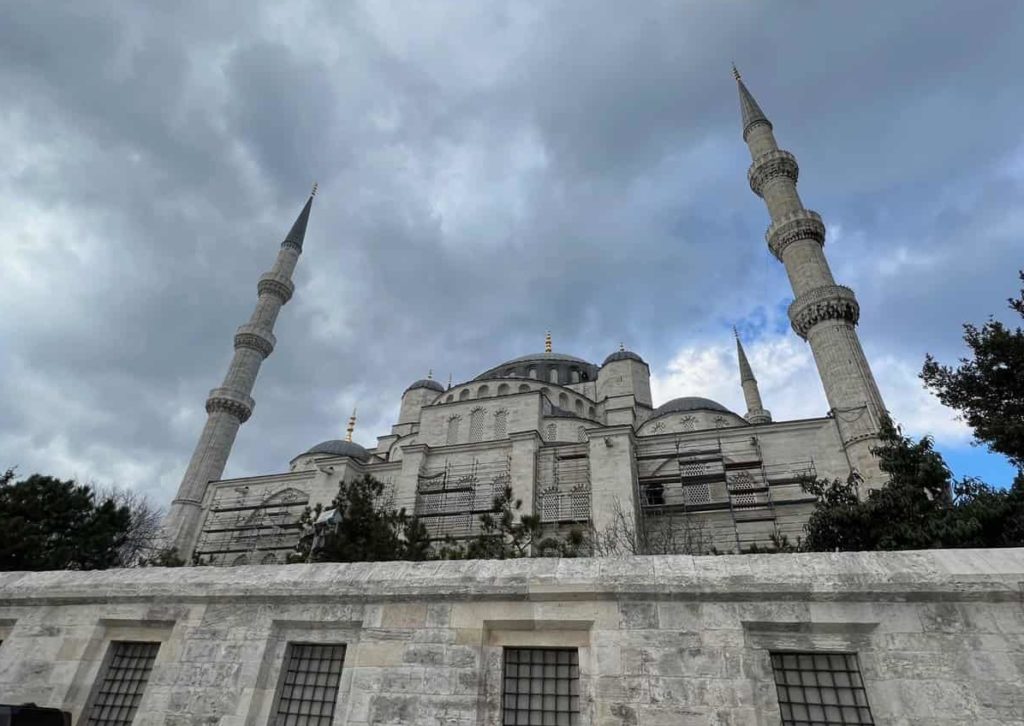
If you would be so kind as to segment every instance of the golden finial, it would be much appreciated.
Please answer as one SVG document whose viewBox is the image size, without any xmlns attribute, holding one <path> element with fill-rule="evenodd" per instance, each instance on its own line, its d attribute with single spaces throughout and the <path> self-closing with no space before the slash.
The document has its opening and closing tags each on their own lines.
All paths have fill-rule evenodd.
<svg viewBox="0 0 1024 726">
<path fill-rule="evenodd" d="M 620 342 L 619 352 L 624 352 L 625 350 L 624 343 L 622 342 Z"/>
<path fill-rule="evenodd" d="M 427 380 L 432 380 L 432 368 L 428 370 Z"/>
<path fill-rule="evenodd" d="M 347 430 L 346 441 L 351 443 L 353 434 L 356 424 L 356 417 L 357 411 L 354 406 L 352 414 L 349 419 Z"/>
<path fill-rule="evenodd" d="M 545 353 L 552 353 L 552 341 L 551 332 L 547 331 L 545 338 Z"/>
<path fill-rule="evenodd" d="M 741 80 L 741 76 L 734 62 L 732 65 L 732 72 L 736 81 L 738 81 Z"/>
<path fill-rule="evenodd" d="M 311 195 L 309 196 L 314 197 L 315 197 L 317 193 L 318 187 L 318 183 L 314 181 L 312 188 Z"/>
</svg>

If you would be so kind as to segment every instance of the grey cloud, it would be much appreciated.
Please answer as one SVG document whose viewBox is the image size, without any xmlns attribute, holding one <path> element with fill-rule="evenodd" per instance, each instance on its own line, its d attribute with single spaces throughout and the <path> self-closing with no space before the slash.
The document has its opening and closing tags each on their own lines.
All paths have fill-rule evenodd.
<svg viewBox="0 0 1024 726">
<path fill-rule="evenodd" d="M 555 4 L 430 4 L 390 14 L 375 4 L 231 4 L 128 8 L 120 4 L 9 4 L 0 31 L 0 79 L 14 124 L 0 124 L 0 148 L 59 150 L 55 161 L 0 173 L 0 195 L 68 223 L 46 245 L 45 265 L 32 274 L 48 294 L 9 283 L 0 327 L 0 461 L 48 471 L 47 453 L 60 439 L 98 479 L 143 471 L 131 484 L 168 498 L 198 436 L 205 391 L 217 384 L 229 358 L 231 333 L 250 313 L 256 286 L 314 179 L 322 182 L 297 275 L 297 293 L 277 324 L 278 347 L 256 383 L 257 414 L 242 429 L 228 474 L 274 471 L 315 441 L 340 434 L 352 403 L 360 404 L 359 440 L 383 432 L 407 383 L 433 367 L 436 378 L 468 378 L 498 361 L 540 348 L 544 329 L 554 329 L 556 348 L 600 360 L 623 339 L 657 368 L 683 345 L 719 339 L 736 320 L 752 335 L 769 334 L 789 293 L 783 270 L 768 254 L 762 238 L 768 215 L 746 186 L 746 156 L 728 64 L 737 61 L 773 122 L 781 142 L 801 159 L 803 196 L 842 232 L 827 250 L 839 274 L 857 288 L 864 311 L 863 337 L 869 349 L 917 360 L 925 349 L 954 356 L 961 322 L 998 309 L 1013 283 L 1014 249 L 1008 238 L 1021 189 L 997 169 L 1021 144 L 1021 99 L 1013 91 L 1024 12 L 1016 2 L 942 6 L 916 2 L 847 4 L 649 3 L 627 12 L 618 2 Z M 875 262 L 900 246 L 939 261 L 886 280 L 875 274 Z M 25 222 L 0 221 L 0 240 L 24 261 Z M 44 412 L 24 371 L 49 392 Z M 965 263 L 956 253 L 983 244 Z"/>
</svg>

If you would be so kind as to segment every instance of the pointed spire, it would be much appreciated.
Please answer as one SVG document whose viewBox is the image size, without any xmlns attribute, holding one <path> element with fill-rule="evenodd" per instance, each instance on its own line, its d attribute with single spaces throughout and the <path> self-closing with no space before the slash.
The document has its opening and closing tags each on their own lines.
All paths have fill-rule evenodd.
<svg viewBox="0 0 1024 726">
<path fill-rule="evenodd" d="M 551 332 L 547 330 L 545 338 L 545 353 L 552 353 L 552 341 Z"/>
<path fill-rule="evenodd" d="M 347 428 L 346 441 L 351 443 L 356 424 L 357 411 L 354 407 L 353 411 L 349 419 Z"/>
<path fill-rule="evenodd" d="M 740 373 L 741 382 L 750 381 L 756 381 L 752 369 L 746 356 L 737 330 L 734 325 L 733 330 L 736 341 L 738 361 Z"/>
<path fill-rule="evenodd" d="M 452 372 L 449 372 L 447 387 L 447 389 L 451 389 L 452 385 Z"/>
<path fill-rule="evenodd" d="M 429 370 L 428 368 L 428 373 L 427 378 L 428 380 L 432 380 L 432 368 L 430 368 Z"/>
<path fill-rule="evenodd" d="M 732 66 L 733 74 L 738 86 L 741 113 L 743 129 L 743 137 L 745 141 L 749 130 L 757 124 L 762 123 L 767 124 L 770 129 L 771 124 L 742 80 L 740 74 L 735 65 Z"/>
<path fill-rule="evenodd" d="M 289 232 L 282 245 L 291 245 L 301 253 L 313 199 L 316 195 L 318 186 L 314 183 L 311 193 Z"/>
</svg>

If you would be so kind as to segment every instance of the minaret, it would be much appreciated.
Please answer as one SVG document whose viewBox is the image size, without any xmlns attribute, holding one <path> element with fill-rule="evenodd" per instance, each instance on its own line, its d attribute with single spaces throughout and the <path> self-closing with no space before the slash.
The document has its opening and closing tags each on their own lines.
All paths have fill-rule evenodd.
<svg viewBox="0 0 1024 726">
<path fill-rule="evenodd" d="M 733 67 L 738 86 L 744 137 L 753 159 L 747 177 L 753 192 L 764 199 L 772 218 L 765 238 L 773 255 L 784 264 L 795 298 L 788 311 L 793 330 L 810 345 L 838 431 L 852 469 L 856 470 L 868 485 L 880 486 L 885 480 L 870 449 L 878 444 L 878 433 L 885 407 L 856 333 L 860 308 L 851 289 L 836 284 L 824 254 L 825 226 L 817 213 L 804 208 L 797 191 L 798 165 L 793 154 L 778 148 L 772 126 Z"/>
<path fill-rule="evenodd" d="M 747 358 L 737 331 L 734 327 L 741 384 L 747 408 L 745 419 L 752 424 L 770 423 L 772 421 L 770 411 L 766 410 L 763 406 L 757 382 Z"/>
<path fill-rule="evenodd" d="M 251 416 L 254 404 L 251 394 L 262 362 L 273 350 L 275 343 L 273 327 L 281 308 L 292 296 L 294 289 L 292 275 L 301 252 L 316 185 L 281 246 L 271 271 L 261 277 L 258 284 L 258 300 L 249 322 L 239 327 L 234 337 L 235 353 L 221 387 L 212 390 L 206 401 L 207 420 L 190 462 L 164 524 L 164 531 L 170 545 L 176 548 L 179 556 L 186 560 L 191 557 L 200 524 L 202 504 L 209 482 L 221 478 L 239 427 Z"/>
<path fill-rule="evenodd" d="M 356 408 L 354 408 L 352 413 L 349 419 L 346 431 L 346 435 L 345 442 L 352 442 L 353 434 L 356 426 L 357 414 Z"/>
</svg>

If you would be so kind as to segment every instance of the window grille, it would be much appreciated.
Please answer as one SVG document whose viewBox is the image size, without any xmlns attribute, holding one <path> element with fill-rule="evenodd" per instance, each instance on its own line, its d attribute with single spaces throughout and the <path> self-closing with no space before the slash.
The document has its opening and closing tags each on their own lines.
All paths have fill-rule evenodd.
<svg viewBox="0 0 1024 726">
<path fill-rule="evenodd" d="M 577 442 L 584 443 L 588 441 L 588 435 L 585 426 L 579 426 L 577 430 Z"/>
<path fill-rule="evenodd" d="M 270 726 L 330 726 L 337 701 L 339 683 L 346 649 L 344 644 L 311 644 L 289 643 L 285 657 L 285 664 L 280 681 L 278 698 Z"/>
<path fill-rule="evenodd" d="M 682 476 L 687 477 L 694 477 L 708 474 L 710 468 L 708 463 L 704 462 L 696 462 L 692 463 L 685 463 L 680 467 Z"/>
<path fill-rule="evenodd" d="M 484 412 L 482 408 L 477 408 L 471 411 L 469 429 L 469 442 L 477 442 L 481 441 L 483 432 L 483 426 Z"/>
<path fill-rule="evenodd" d="M 834 724 L 846 724 L 856 726 L 873 726 L 874 722 L 870 711 L 856 653 L 777 652 L 770 655 L 778 694 L 783 726 L 828 726 Z"/>
<path fill-rule="evenodd" d="M 546 430 L 546 440 L 550 442 L 555 441 L 556 437 L 556 425 L 553 423 L 547 425 Z"/>
<path fill-rule="evenodd" d="M 694 431 L 696 427 L 695 422 L 695 418 L 692 416 L 686 416 L 681 419 L 680 423 L 680 427 L 682 431 Z"/>
<path fill-rule="evenodd" d="M 448 422 L 446 442 L 447 445 L 452 445 L 458 443 L 459 433 L 459 427 L 460 417 L 456 415 L 451 417 Z"/>
<path fill-rule="evenodd" d="M 93 696 L 91 705 L 82 723 L 90 725 L 128 726 L 132 721 L 140 702 L 160 646 L 158 642 L 113 641 L 110 645 L 107 666 Z"/>
<path fill-rule="evenodd" d="M 521 724 L 547 726 L 578 726 L 580 718 L 580 705 L 578 651 L 574 649 L 508 649 L 504 651 L 505 662 L 503 700 L 503 726 L 517 726 Z"/>
<path fill-rule="evenodd" d="M 504 439 L 507 435 L 507 418 L 508 412 L 504 409 L 500 409 L 494 413 L 494 439 Z"/>
<path fill-rule="evenodd" d="M 683 486 L 684 503 L 689 506 L 708 504 L 711 502 L 711 497 L 710 486 L 707 482 L 696 484 Z"/>
</svg>

